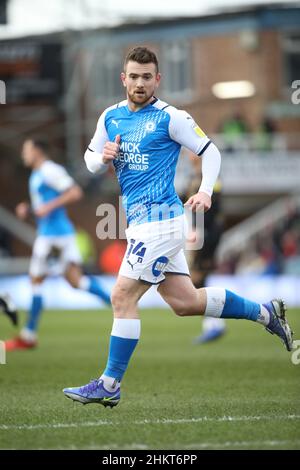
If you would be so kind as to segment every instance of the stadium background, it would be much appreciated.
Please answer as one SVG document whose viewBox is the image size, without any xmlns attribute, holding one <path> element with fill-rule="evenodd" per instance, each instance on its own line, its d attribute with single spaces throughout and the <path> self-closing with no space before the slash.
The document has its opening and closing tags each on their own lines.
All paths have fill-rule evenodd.
<svg viewBox="0 0 300 470">
<path fill-rule="evenodd" d="M 258 3 L 246 2 L 240 8 L 229 3 L 212 10 L 159 15 L 157 11 L 147 18 L 133 13 L 113 19 L 106 12 L 107 5 L 95 10 L 86 2 L 77 2 L 79 16 L 93 16 L 94 27 L 86 27 L 87 18 L 73 27 L 57 27 L 48 32 L 14 33 L 9 31 L 11 1 L 0 1 L 0 75 L 6 89 L 5 101 L 1 95 L 0 121 L 0 291 L 9 292 L 20 309 L 27 309 L 30 294 L 27 273 L 34 232 L 34 223 L 23 224 L 14 217 L 14 208 L 19 201 L 28 198 L 27 186 L 28 174 L 20 161 L 20 147 L 24 137 L 32 133 L 47 136 L 51 142 L 55 159 L 65 165 L 84 190 L 84 200 L 68 209 L 81 235 L 81 246 L 85 253 L 85 270 L 104 277 L 107 286 L 111 286 L 123 245 L 96 238 L 96 209 L 101 202 L 118 203 L 118 187 L 112 171 L 97 176 L 87 173 L 82 157 L 93 133 L 98 116 L 105 107 L 124 98 L 119 78 L 122 62 L 127 51 L 136 44 L 146 45 L 157 51 L 164 79 L 159 96 L 178 107 L 186 109 L 219 147 L 222 153 L 222 211 L 224 231 L 218 251 L 216 271 L 207 279 L 210 285 L 222 285 L 259 301 L 282 295 L 291 307 L 300 307 L 300 106 L 300 76 L 300 10 L 296 2 Z M 85 322 L 96 332 L 100 327 L 109 334 L 110 316 L 104 312 L 105 319 L 97 320 L 95 312 L 75 313 L 73 317 L 61 313 L 62 309 L 98 309 L 103 307 L 87 294 L 75 292 L 60 279 L 52 278 L 44 285 L 47 309 L 57 309 L 43 319 L 44 348 L 36 352 L 36 369 L 41 371 L 51 349 L 55 349 L 53 366 L 49 366 L 52 385 L 63 380 L 58 357 L 66 349 L 62 337 L 75 348 L 75 357 L 66 355 L 64 360 L 88 361 L 87 347 L 96 337 Z M 205 351 L 202 358 L 206 363 L 200 374 L 210 376 L 211 386 L 205 385 L 207 394 L 219 390 L 226 373 L 231 374 L 234 348 L 253 355 L 253 329 L 246 329 L 245 340 L 252 344 L 245 347 L 241 326 L 232 327 L 231 336 L 209 354 Z M 261 428 L 264 444 L 258 448 L 299 448 L 299 435 L 293 417 L 284 422 L 282 416 L 290 409 L 290 416 L 297 416 L 296 385 L 299 391 L 299 379 L 292 364 L 286 372 L 283 351 L 279 362 L 289 390 L 285 406 L 277 407 L 282 430 L 278 439 L 268 437 L 269 427 Z M 171 355 L 184 371 L 184 359 L 190 358 L 190 379 L 197 368 L 198 352 L 184 350 L 197 327 L 194 318 L 180 336 L 175 319 L 162 325 L 162 339 L 173 331 L 173 340 L 184 347 L 180 357 L 170 345 L 164 357 Z M 17 430 L 17 425 L 40 425 L 34 416 L 17 407 L 17 391 L 12 406 L 16 406 L 16 421 L 11 420 L 12 405 L 4 405 L 11 427 L 0 447 L 11 448 L 11 438 L 16 438 L 17 448 L 34 448 L 34 442 Z M 248 442 L 244 448 L 254 448 L 256 441 L 236 440 L 240 431 L 220 444 L 223 429 L 213 434 L 206 423 L 208 438 L 201 441 L 203 448 L 227 448 L 244 447 L 237 442 Z M 269 340 L 267 353 L 263 350 L 264 337 L 258 337 L 254 360 L 266 360 L 268 365 L 261 365 L 259 379 L 263 382 L 263 373 L 268 369 L 269 380 L 262 393 L 271 393 L 272 374 L 273 346 Z M 16 356 L 11 367 L 1 367 L 3 384 L 8 387 L 11 370 L 17 371 L 25 382 L 30 366 L 21 356 Z M 194 172 L 183 149 L 177 182 L 180 191 L 183 195 Z M 66 441 L 60 436 L 38 440 L 37 447 L 72 447 L 72 437 L 66 430 Z M 143 442 L 149 446 L 172 445 L 172 435 L 160 441 L 158 431 L 148 441 L 146 430 Z M 151 308 L 164 307 L 156 293 L 150 292 L 140 306 Z M 114 444 L 104 439 L 102 445 L 134 447 L 137 437 L 127 440 L 118 435 Z M 199 434 L 189 441 L 179 432 L 176 446 L 199 444 Z M 157 315 L 144 314 L 149 324 L 148 334 L 154 334 Z M 207 401 L 208 410 L 211 405 L 217 420 L 224 409 L 220 403 Z M 150 363 L 150 337 L 146 336 L 142 357 Z M 236 414 L 256 414 L 249 404 L 235 408 Z M 190 405 L 179 414 L 176 419 L 194 419 Z M 236 380 L 241 380 L 243 367 L 252 367 L 246 360 L 238 366 Z M 11 333 L 11 329 L 1 321 L 0 338 Z M 44 422 L 54 422 L 58 415 L 50 411 Z M 150 399 L 159 420 L 162 412 L 155 408 L 154 396 Z M 295 309 L 292 320 L 299 325 L 299 314 Z M 83 326 L 84 331 L 78 344 L 75 337 Z M 49 400 L 57 405 L 58 398 L 53 395 Z M 82 440 L 82 446 L 86 448 L 91 440 Z M 47 402 L 48 396 L 45 388 L 41 393 Z M 229 361 L 226 370 L 221 357 Z M 92 351 L 97 358 L 97 348 L 93 344 Z M 147 418 L 147 411 L 141 407 L 143 417 Z M 65 405 L 61 416 L 68 416 Z M 285 391 L 281 380 L 277 388 Z M 218 368 L 224 368 L 218 379 Z M 167 398 L 167 388 L 161 393 Z M 89 444 L 97 448 L 100 443 Z"/>
</svg>

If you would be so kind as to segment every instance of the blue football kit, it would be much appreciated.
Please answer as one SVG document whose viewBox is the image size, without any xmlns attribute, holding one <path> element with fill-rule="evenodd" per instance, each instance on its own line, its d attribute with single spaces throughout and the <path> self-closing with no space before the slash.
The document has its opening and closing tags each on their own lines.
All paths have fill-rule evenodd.
<svg viewBox="0 0 300 470">
<path fill-rule="evenodd" d="M 120 185 L 129 226 L 126 232 L 128 243 L 128 248 L 119 272 L 121 276 L 153 284 L 157 284 L 165 280 L 165 274 L 175 274 L 178 287 L 167 280 L 166 292 L 162 289 L 159 293 L 180 317 L 194 315 L 198 312 L 208 317 L 247 319 L 264 325 L 269 332 L 278 336 L 290 352 L 292 345 L 292 333 L 285 316 L 285 306 L 283 301 L 275 299 L 265 304 L 259 304 L 241 297 L 223 288 L 213 287 L 205 288 L 204 308 L 190 281 L 189 286 L 182 281 L 182 275 L 188 275 L 188 269 L 184 254 L 184 245 L 178 236 L 184 232 L 183 219 L 183 208 L 174 188 L 174 176 L 180 148 L 184 146 L 196 154 L 201 155 L 209 148 L 202 160 L 203 179 L 199 191 L 211 195 L 212 189 L 218 175 L 220 164 L 220 153 L 193 120 L 190 115 L 154 98 L 152 102 L 136 112 L 132 112 L 125 101 L 106 109 L 99 119 L 96 131 L 85 157 L 88 169 L 93 173 L 103 166 L 102 153 L 106 142 L 116 142 L 117 135 L 121 137 L 119 155 L 112 160 Z M 105 369 L 100 377 L 83 386 L 65 388 L 63 391 L 66 397 L 82 403 L 96 403 L 112 407 L 117 405 L 121 399 L 120 385 L 139 340 L 141 328 L 141 320 L 129 312 L 125 315 L 125 307 L 128 303 L 134 284 L 124 284 L 122 278 L 116 290 L 118 314 L 115 316 L 110 339 L 108 358 Z M 170 206 L 173 210 L 165 210 L 166 206 Z M 158 209 L 152 211 L 153 204 Z M 122 296 L 126 299 L 123 305 Z M 206 186 L 202 183 L 206 180 Z"/>
<path fill-rule="evenodd" d="M 36 210 L 40 206 L 56 198 L 61 194 L 72 187 L 75 183 L 71 177 L 62 166 L 57 164 L 47 159 L 40 167 L 32 172 L 29 181 L 29 186 L 31 202 L 33 209 Z M 55 209 L 45 216 L 36 218 L 38 235 L 47 236 L 62 236 L 74 234 L 75 230 L 68 216 L 64 207 L 60 207 Z"/>
<path fill-rule="evenodd" d="M 101 153 L 106 142 L 109 141 L 114 142 L 117 135 L 121 136 L 119 156 L 113 162 L 120 186 L 127 218 L 129 225 L 133 223 L 137 224 L 175 217 L 183 214 L 183 207 L 174 187 L 174 180 L 176 167 L 181 146 L 185 146 L 194 153 L 201 155 L 211 142 L 187 112 L 177 109 L 154 97 L 152 102 L 143 108 L 135 112 L 131 111 L 126 100 L 106 109 L 100 117 L 95 134 L 89 146 L 90 151 Z"/>
</svg>

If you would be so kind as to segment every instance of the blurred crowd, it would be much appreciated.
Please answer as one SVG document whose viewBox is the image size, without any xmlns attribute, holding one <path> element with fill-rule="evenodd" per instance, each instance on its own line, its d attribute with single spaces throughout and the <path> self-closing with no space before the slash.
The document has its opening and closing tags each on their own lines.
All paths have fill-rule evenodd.
<svg viewBox="0 0 300 470">
<path fill-rule="evenodd" d="M 275 274 L 300 275 L 300 210 L 289 213 L 281 223 L 273 227 L 269 227 L 250 242 L 247 247 L 238 254 L 231 253 L 226 260 L 219 264 L 216 269 L 217 273 L 236 274 L 255 274 L 270 275 Z"/>
<path fill-rule="evenodd" d="M 262 119 L 258 126 L 254 130 L 249 124 L 239 110 L 235 110 L 231 115 L 229 115 L 221 122 L 216 135 L 217 144 L 222 151 L 233 153 L 239 151 L 248 151 L 269 152 L 284 147 L 284 136 L 278 133 L 277 125 L 270 117 L 266 116 Z"/>
</svg>

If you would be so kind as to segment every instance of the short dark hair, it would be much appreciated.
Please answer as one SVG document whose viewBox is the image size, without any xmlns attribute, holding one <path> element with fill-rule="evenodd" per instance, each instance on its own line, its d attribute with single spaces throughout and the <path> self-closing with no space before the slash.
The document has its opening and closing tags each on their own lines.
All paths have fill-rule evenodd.
<svg viewBox="0 0 300 470">
<path fill-rule="evenodd" d="M 158 60 L 156 54 L 152 51 L 146 47 L 137 47 L 131 50 L 130 50 L 125 59 L 124 64 L 124 69 L 125 71 L 127 63 L 130 61 L 136 62 L 140 64 L 145 64 L 152 63 L 155 65 L 157 74 L 159 71 Z"/>
<path fill-rule="evenodd" d="M 36 148 L 37 148 L 45 154 L 48 155 L 50 152 L 50 145 L 48 141 L 48 140 L 43 137 L 39 136 L 33 136 L 35 137 L 30 136 L 26 138 L 25 141 L 31 141 Z"/>
</svg>

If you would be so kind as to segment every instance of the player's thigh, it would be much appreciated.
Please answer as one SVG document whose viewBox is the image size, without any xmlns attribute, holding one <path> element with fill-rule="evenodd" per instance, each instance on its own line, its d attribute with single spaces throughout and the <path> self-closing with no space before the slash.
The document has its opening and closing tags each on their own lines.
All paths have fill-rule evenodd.
<svg viewBox="0 0 300 470">
<path fill-rule="evenodd" d="M 51 248 L 51 244 L 48 237 L 38 236 L 35 240 L 33 245 L 32 256 L 32 257 L 39 258 L 46 258 Z"/>
<path fill-rule="evenodd" d="M 111 297 L 115 315 L 127 313 L 130 315 L 130 311 L 134 311 L 136 309 L 137 303 L 140 299 L 149 289 L 151 285 L 146 283 L 139 280 L 134 279 L 119 275 L 117 279 L 116 283 L 112 291 L 112 295 Z"/>
<path fill-rule="evenodd" d="M 177 315 L 183 316 L 192 315 L 199 315 L 204 312 L 206 300 L 204 289 L 196 289 L 193 284 L 190 277 L 185 275 L 166 273 L 166 280 L 159 286 L 158 291 L 165 301 L 167 302 Z"/>
<path fill-rule="evenodd" d="M 33 249 L 30 263 L 29 272 L 31 279 L 39 278 L 45 276 L 47 273 L 47 257 L 51 248 L 51 245 L 47 237 L 38 236 L 36 239 L 33 246 Z"/>
<path fill-rule="evenodd" d="M 168 304 L 181 302 L 188 297 L 193 297 L 195 294 L 195 290 L 192 282 L 190 278 L 188 265 L 186 259 L 183 249 L 182 249 L 173 256 L 170 260 L 166 269 L 164 273 L 165 279 L 161 284 L 158 289 L 159 292 Z"/>
<path fill-rule="evenodd" d="M 60 242 L 59 246 L 61 247 L 62 253 L 62 262 L 66 268 L 69 265 L 80 266 L 82 263 L 82 258 L 80 254 L 78 246 L 74 235 L 68 235 L 70 236 L 65 236 L 60 238 Z"/>
<path fill-rule="evenodd" d="M 166 278 L 165 279 L 158 288 L 158 291 L 163 298 L 169 303 L 171 302 L 182 301 L 187 298 L 195 296 L 195 289 L 191 280 L 189 276 L 179 274 L 165 273 Z"/>
</svg>

